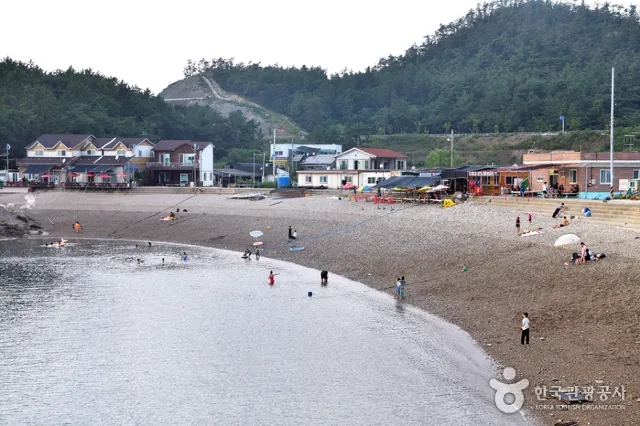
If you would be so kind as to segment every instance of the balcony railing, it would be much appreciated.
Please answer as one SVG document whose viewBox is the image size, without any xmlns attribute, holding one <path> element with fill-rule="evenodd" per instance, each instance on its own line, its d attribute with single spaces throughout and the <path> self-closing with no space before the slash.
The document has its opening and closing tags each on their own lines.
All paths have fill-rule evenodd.
<svg viewBox="0 0 640 426">
<path fill-rule="evenodd" d="M 162 169 L 160 168 L 169 169 L 177 169 L 194 168 L 194 162 L 148 162 L 147 167 L 151 169 Z M 199 167 L 199 163 L 195 163 L 195 167 Z"/>
</svg>

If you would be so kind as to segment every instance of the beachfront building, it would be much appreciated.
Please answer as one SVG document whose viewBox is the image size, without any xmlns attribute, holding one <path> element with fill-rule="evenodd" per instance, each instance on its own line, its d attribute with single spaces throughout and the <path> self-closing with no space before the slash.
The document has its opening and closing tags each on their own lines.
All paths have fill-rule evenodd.
<svg viewBox="0 0 640 426">
<path fill-rule="evenodd" d="M 401 153 L 396 152 L 389 149 L 367 148 L 358 148 L 356 147 L 335 156 L 336 166 L 337 170 L 384 170 L 407 170 L 407 156 Z"/>
<path fill-rule="evenodd" d="M 296 155 L 308 154 L 309 155 L 322 155 L 324 154 L 329 155 L 334 155 L 342 153 L 342 145 L 334 144 L 304 144 L 282 143 L 270 144 L 270 158 L 285 159 L 289 159 Z"/>
<path fill-rule="evenodd" d="M 301 158 L 296 167 L 300 170 L 329 170 L 335 168 L 335 156 L 330 154 L 314 154 L 310 155 L 307 155 Z"/>
<path fill-rule="evenodd" d="M 352 184 L 356 186 L 374 185 L 392 176 L 402 175 L 407 169 L 407 155 L 387 149 L 365 148 L 353 148 L 335 156 L 335 169 L 323 169 L 297 170 L 299 187 L 322 187 L 332 189 L 338 189 L 347 184 Z"/>
<path fill-rule="evenodd" d="M 574 194 L 581 198 L 603 198 L 608 196 L 611 184 L 616 192 L 624 192 L 628 188 L 629 180 L 640 179 L 640 152 L 614 152 L 614 182 L 611 181 L 610 164 L 610 152 L 597 152 L 551 151 L 530 153 L 523 156 L 523 165 L 533 167 L 530 172 L 531 190 L 540 192 L 544 183 L 564 188 L 564 193 Z"/>
<path fill-rule="evenodd" d="M 84 183 L 123 183 L 128 182 L 134 168 L 131 164 L 138 160 L 136 153 L 148 159 L 149 153 L 153 148 L 154 144 L 146 138 L 120 138 L 116 137 L 98 138 L 90 134 L 44 134 L 26 148 L 27 156 L 17 161 L 20 177 L 30 181 L 37 181 L 46 186 L 55 186 L 62 183 L 74 185 Z"/>
<path fill-rule="evenodd" d="M 180 186 L 188 186 L 193 182 L 194 172 L 198 179 L 197 186 L 213 186 L 215 182 L 214 169 L 214 144 L 210 142 L 196 142 L 188 140 L 163 140 L 157 143 L 153 150 L 154 156 L 152 161 L 146 164 L 150 174 L 150 182 L 157 185 Z"/>
</svg>

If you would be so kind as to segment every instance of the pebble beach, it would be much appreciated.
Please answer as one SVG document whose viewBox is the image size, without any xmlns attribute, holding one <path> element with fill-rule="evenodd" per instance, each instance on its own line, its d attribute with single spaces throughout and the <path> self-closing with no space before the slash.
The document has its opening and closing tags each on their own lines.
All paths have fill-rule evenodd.
<svg viewBox="0 0 640 426">
<path fill-rule="evenodd" d="M 355 202 L 324 195 L 293 199 L 233 200 L 221 195 L 165 194 L 104 194 L 55 192 L 35 194 L 35 206 L 27 212 L 53 237 L 112 238 L 194 244 L 243 252 L 256 240 L 248 233 L 260 229 L 265 246 L 262 255 L 326 271 L 337 274 L 391 294 L 397 276 L 406 276 L 406 302 L 435 314 L 467 331 L 485 351 L 503 367 L 515 367 L 517 380 L 527 378 L 530 384 L 524 396 L 528 414 L 545 425 L 573 419 L 580 424 L 640 424 L 640 336 L 638 306 L 640 299 L 640 233 L 592 223 L 574 210 L 565 214 L 580 216 L 566 228 L 551 229 L 560 219 L 534 214 L 532 228 L 544 228 L 544 234 L 521 238 L 515 231 L 515 217 L 520 216 L 523 230 L 529 228 L 525 211 L 494 208 L 482 201 L 471 201 L 446 209 L 435 205 L 409 204 L 381 207 L 364 201 Z M 622 404 L 624 408 L 593 410 L 549 410 L 541 405 L 558 403 L 554 399 L 537 400 L 534 387 L 598 386 L 625 387 L 625 400 L 611 398 L 607 404 Z M 571 253 L 579 247 L 553 247 L 554 241 L 564 233 L 578 234 L 592 251 L 607 254 L 606 259 L 578 266 L 570 262 Z M 526 310 L 531 320 L 531 345 L 520 346 L 520 317 Z M 0 203 L 23 203 L 25 194 L 2 194 Z M 289 225 L 298 232 L 298 240 L 290 245 L 286 234 Z M 174 211 L 177 220 L 164 223 L 158 219 Z M 84 226 L 78 235 L 71 231 L 76 219 Z M 305 250 L 290 252 L 292 244 Z"/>
</svg>

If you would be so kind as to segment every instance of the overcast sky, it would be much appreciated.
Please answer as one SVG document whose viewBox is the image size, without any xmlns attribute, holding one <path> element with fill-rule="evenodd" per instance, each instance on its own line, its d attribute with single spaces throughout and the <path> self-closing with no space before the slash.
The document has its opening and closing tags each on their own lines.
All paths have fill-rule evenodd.
<svg viewBox="0 0 640 426">
<path fill-rule="evenodd" d="M 286 65 L 320 65 L 331 73 L 345 69 L 361 70 L 390 54 L 401 54 L 414 43 L 421 43 L 425 35 L 432 34 L 441 23 L 448 23 L 463 15 L 476 4 L 477 0 L 396 0 L 392 1 L 334 0 L 311 2 L 296 0 L 199 0 L 114 0 L 97 2 L 88 0 L 34 0 L 5 2 L 2 6 L 3 19 L 0 28 L 0 56 L 25 61 L 32 60 L 46 70 L 64 69 L 71 65 L 76 69 L 89 68 L 157 93 L 172 82 L 182 78 L 182 71 L 188 59 L 234 57 L 238 61 Z M 621 1 L 614 3 L 627 4 L 632 2 Z"/>
</svg>

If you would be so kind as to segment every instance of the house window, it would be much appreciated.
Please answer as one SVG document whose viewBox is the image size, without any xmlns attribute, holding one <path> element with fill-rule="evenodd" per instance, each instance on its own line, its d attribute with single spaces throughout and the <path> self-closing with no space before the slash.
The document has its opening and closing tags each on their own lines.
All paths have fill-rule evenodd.
<svg viewBox="0 0 640 426">
<path fill-rule="evenodd" d="M 310 176 L 305 176 L 305 183 L 312 183 L 312 177 Z"/>
<path fill-rule="evenodd" d="M 328 181 L 328 177 L 326 176 L 320 176 L 320 183 L 325 183 L 325 185 Z"/>
<path fill-rule="evenodd" d="M 58 150 L 57 152 L 57 156 L 64 156 L 62 157 L 66 156 L 66 150 Z"/>
<path fill-rule="evenodd" d="M 182 160 L 182 165 L 190 166 L 194 165 L 195 155 L 196 154 L 181 154 Z"/>
<path fill-rule="evenodd" d="M 482 185 L 491 185 L 491 176 L 483 176 L 482 175 L 481 180 Z"/>
<path fill-rule="evenodd" d="M 277 151 L 274 153 L 278 156 L 283 156 L 283 151 Z"/>
<path fill-rule="evenodd" d="M 86 152 L 86 155 L 95 155 L 95 150 L 88 149 Z"/>
<path fill-rule="evenodd" d="M 124 155 L 126 155 L 126 150 L 125 150 L 119 149 L 121 150 L 117 150 L 116 154 L 119 156 Z"/>
<path fill-rule="evenodd" d="M 35 156 L 43 156 L 44 152 L 43 150 L 35 150 L 35 153 L 34 151 Z"/>
<path fill-rule="evenodd" d="M 142 157 L 143 153 L 142 155 L 142 150 L 138 150 L 138 156 L 141 157 Z"/>
<path fill-rule="evenodd" d="M 574 170 L 569 170 L 568 179 L 569 177 L 569 183 L 572 184 L 576 184 L 577 182 L 577 170 L 573 169 Z"/>
<path fill-rule="evenodd" d="M 377 183 L 375 181 L 375 177 L 368 177 L 367 179 L 367 183 L 369 184 L 373 184 Z"/>
<path fill-rule="evenodd" d="M 401 169 L 401 170 L 405 169 L 405 161 L 403 160 L 397 160 L 397 169 Z"/>
<path fill-rule="evenodd" d="M 512 186 L 514 183 L 514 177 L 512 176 L 507 176 L 505 181 L 506 185 Z"/>
<path fill-rule="evenodd" d="M 346 176 L 344 179 L 346 183 L 353 183 L 353 177 L 351 176 Z"/>
<path fill-rule="evenodd" d="M 610 171 L 609 169 L 601 169 L 600 172 L 600 184 L 611 184 L 611 180 Z"/>
<path fill-rule="evenodd" d="M 348 166 L 348 161 L 346 160 L 340 160 L 339 163 L 339 169 L 342 170 L 347 170 Z"/>
<path fill-rule="evenodd" d="M 640 179 L 640 170 L 634 170 L 633 173 L 633 179 Z"/>
<path fill-rule="evenodd" d="M 190 183 L 190 178 L 191 174 L 183 173 L 181 174 L 180 175 L 180 184 L 182 185 L 186 185 L 189 181 Z"/>
<path fill-rule="evenodd" d="M 544 177 L 540 176 L 539 176 L 536 178 L 536 182 L 541 183 L 539 182 L 544 182 Z"/>
<path fill-rule="evenodd" d="M 170 161 L 170 154 L 160 154 L 160 161 L 164 166 L 168 166 L 171 164 Z"/>
</svg>

